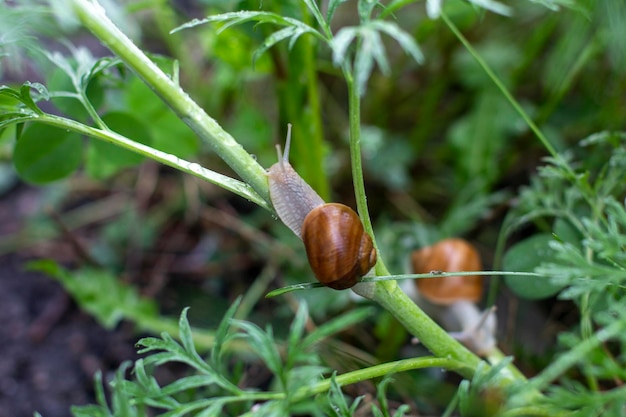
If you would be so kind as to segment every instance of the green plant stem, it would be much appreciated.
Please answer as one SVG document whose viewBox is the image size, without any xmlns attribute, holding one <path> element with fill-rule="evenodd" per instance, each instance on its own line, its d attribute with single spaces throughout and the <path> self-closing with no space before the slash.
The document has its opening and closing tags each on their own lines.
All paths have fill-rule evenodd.
<svg viewBox="0 0 626 417">
<path fill-rule="evenodd" d="M 405 274 L 393 275 L 367 276 L 360 279 L 359 283 L 371 283 L 387 281 L 394 281 L 410 279 L 434 279 L 452 276 L 524 276 L 549 277 L 546 275 L 532 272 L 486 271 L 465 271 L 463 272 L 435 272 L 424 274 Z M 318 282 L 311 282 L 309 283 L 301 283 L 283 287 L 273 290 L 266 294 L 266 298 L 270 298 L 285 294 L 290 292 L 315 288 L 321 288 L 325 286 Z"/>
<path fill-rule="evenodd" d="M 129 67 L 143 79 L 145 83 L 159 95 L 162 99 L 197 135 L 208 143 L 213 149 L 254 191 L 266 204 L 262 205 L 266 208 L 271 207 L 265 169 L 227 132 L 199 106 L 171 79 L 134 44 L 107 16 L 102 6 L 93 0 L 72 0 L 71 5 L 81 23 L 88 29 Z"/>
<path fill-rule="evenodd" d="M 46 124 L 66 130 L 71 130 L 80 134 L 108 142 L 148 157 L 169 166 L 207 181 L 218 185 L 223 188 L 251 201 L 271 211 L 271 209 L 267 202 L 260 197 L 250 186 L 240 181 L 207 169 L 198 164 L 184 160 L 174 155 L 163 152 L 129 139 L 112 131 L 104 130 L 91 127 L 70 119 L 48 114 L 31 117 L 32 121 Z"/>
<path fill-rule="evenodd" d="M 335 377 L 335 381 L 341 386 L 348 385 L 401 372 L 418 369 L 431 368 L 441 368 L 460 373 L 465 371 L 470 372 L 471 370 L 467 364 L 448 358 L 420 357 L 385 363 L 349 372 Z M 332 379 L 328 378 L 310 387 L 302 388 L 295 393 L 293 397 L 294 401 L 300 400 L 315 394 L 326 392 L 330 389 Z"/>
<path fill-rule="evenodd" d="M 327 174 L 323 164 L 324 156 L 324 134 L 322 124 L 322 112 L 319 95 L 319 88 L 317 72 L 316 55 L 316 46 L 319 39 L 305 36 L 300 39 L 302 51 L 303 63 L 306 73 L 306 88 L 308 103 L 304 119 L 311 123 L 309 130 L 312 135 L 308 138 L 307 145 L 309 148 L 310 157 L 315 163 L 313 174 L 316 178 L 314 188 L 326 202 L 330 194 L 330 188 Z M 307 10 L 306 5 L 302 1 L 301 6 L 302 16 L 305 23 L 311 25 L 311 17 Z"/>
<path fill-rule="evenodd" d="M 428 368 L 442 368 L 457 372 L 467 367 L 467 365 L 461 362 L 446 358 L 420 357 L 390 362 L 361 369 L 333 377 L 339 386 L 344 386 L 405 371 Z M 315 395 L 329 391 L 332 382 L 332 378 L 328 378 L 309 386 L 301 388 L 293 394 L 290 400 L 295 403 Z M 239 397 L 229 397 L 233 400 L 225 402 L 233 402 L 245 400 L 255 400 L 259 401 L 278 400 L 286 399 L 286 394 L 283 392 L 270 393 L 246 393 Z M 243 416 L 249 416 L 254 415 L 251 413 L 247 413 Z"/>
<path fill-rule="evenodd" d="M 557 358 L 551 365 L 546 368 L 538 375 L 530 380 L 529 383 L 533 388 L 540 390 L 546 388 L 551 382 L 577 363 L 588 360 L 588 354 L 599 345 L 616 336 L 622 333 L 626 330 L 626 322 L 625 317 L 621 316 L 616 318 L 615 322 L 597 332 L 592 336 L 579 343 L 567 352 Z"/>
<path fill-rule="evenodd" d="M 531 406 L 526 406 L 508 410 L 498 416 L 503 417 L 528 417 L 532 416 L 541 417 L 560 417 L 571 416 L 571 412 L 567 411 L 559 410 L 552 408 L 554 407 Z"/>
<path fill-rule="evenodd" d="M 548 152 L 556 159 L 561 160 L 562 158 L 556 150 L 534 122 L 508 90 L 506 87 L 471 44 L 463 35 L 453 22 L 449 18 L 446 13 L 442 10 L 441 17 L 448 27 L 468 51 L 481 68 L 494 83 L 514 109 L 520 116 L 542 143 Z M 574 175 L 573 170 L 570 174 Z"/>
<path fill-rule="evenodd" d="M 438 325 L 401 290 L 396 281 L 378 281 L 380 282 L 360 284 L 360 288 L 355 288 L 355 292 L 378 303 L 392 314 L 409 332 L 420 340 L 432 353 L 441 358 L 447 358 L 459 361 L 469 366 L 457 371 L 466 378 L 471 378 L 481 359 L 452 337 Z M 349 96 L 350 148 L 352 171 L 357 209 L 365 229 L 372 237 L 373 243 L 379 255 L 375 270 L 376 275 L 390 275 L 385 265 L 375 240 L 367 203 L 363 175 L 360 142 L 360 95 L 352 73 L 345 65 L 343 71 L 347 83 Z M 508 371 L 500 373 L 501 381 L 504 386 L 520 378 L 521 373 L 513 365 L 509 365 Z"/>
<path fill-rule="evenodd" d="M 470 380 L 481 359 L 452 337 L 438 325 L 404 293 L 394 280 L 374 284 L 374 290 L 369 298 L 375 301 L 388 311 L 413 335 L 437 357 L 452 359 L 465 364 L 468 368 L 458 369 L 459 373 Z"/>
<path fill-rule="evenodd" d="M 524 121 L 540 141 L 553 158 L 556 165 L 562 168 L 565 172 L 568 179 L 575 185 L 579 187 L 594 213 L 599 218 L 605 220 L 590 194 L 592 193 L 588 184 L 582 176 L 576 175 L 576 173 L 563 157 L 553 146 L 536 124 L 525 111 L 490 67 L 444 12 L 442 11 L 441 16 L 448 27 L 468 51 L 481 68 L 493 82 L 509 103 Z"/>
<path fill-rule="evenodd" d="M 470 351 L 458 341 L 453 338 L 437 324 L 402 291 L 396 281 L 380 281 L 372 283 L 364 283 L 354 288 L 357 293 L 376 302 L 388 311 L 413 335 L 437 357 L 451 359 L 467 364 L 468 368 L 456 370 L 461 376 L 471 379 L 475 370 L 481 361 L 479 357 Z M 513 364 L 509 364 L 498 376 L 500 385 L 504 387 L 512 383 L 525 381 L 525 377 Z M 490 364 L 495 365 L 504 357 L 500 351 L 496 349 L 489 356 Z"/>
<path fill-rule="evenodd" d="M 401 290 L 396 281 L 382 281 L 374 283 L 360 284 L 365 291 L 356 290 L 357 293 L 377 302 L 399 320 L 409 332 L 415 336 L 438 357 L 453 359 L 464 363 L 469 366 L 460 370 L 461 374 L 468 378 L 472 377 L 474 369 L 478 366 L 480 359 L 448 334 L 425 313 Z M 360 144 L 360 95 L 351 72 L 344 65 L 344 75 L 348 84 L 349 98 L 350 147 L 352 171 L 357 208 L 360 217 L 367 233 L 371 235 L 375 247 L 379 254 L 375 269 L 376 275 L 390 275 L 380 255 L 373 233 L 373 229 L 368 209 L 363 177 Z"/>
<path fill-rule="evenodd" d="M 343 73 L 347 83 L 349 98 L 349 136 L 352 174 L 357 210 L 366 231 L 371 237 L 375 248 L 378 254 L 378 259 L 375 268 L 376 275 L 389 275 L 389 272 L 385 265 L 376 241 L 370 216 L 367 204 L 367 197 L 364 184 L 360 140 L 360 97 L 357 85 L 355 83 L 355 79 L 351 71 L 344 64 Z"/>
</svg>

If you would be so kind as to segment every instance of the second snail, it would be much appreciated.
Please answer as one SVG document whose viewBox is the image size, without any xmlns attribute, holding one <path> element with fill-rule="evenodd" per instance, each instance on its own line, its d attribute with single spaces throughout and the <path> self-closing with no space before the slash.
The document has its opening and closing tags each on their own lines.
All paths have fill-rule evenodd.
<svg viewBox="0 0 626 417">
<path fill-rule="evenodd" d="M 295 171 L 288 161 L 291 137 L 291 125 L 288 125 L 288 131 L 284 154 L 282 156 L 278 145 L 278 162 L 271 166 L 268 171 L 270 197 L 279 218 L 297 235 L 303 240 L 309 263 L 318 281 L 331 288 L 339 290 L 350 288 L 376 264 L 377 254 L 370 236 L 366 233 L 359 217 L 350 207 L 337 203 L 325 203 L 322 199 Z"/>
</svg>

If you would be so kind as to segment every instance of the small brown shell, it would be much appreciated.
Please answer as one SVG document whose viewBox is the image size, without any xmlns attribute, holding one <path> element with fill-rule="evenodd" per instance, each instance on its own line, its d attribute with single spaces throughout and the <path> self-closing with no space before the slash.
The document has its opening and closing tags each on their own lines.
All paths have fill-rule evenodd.
<svg viewBox="0 0 626 417">
<path fill-rule="evenodd" d="M 357 214 L 350 208 L 342 204 L 334 203 L 328 203 L 313 209 L 305 218 L 302 227 L 302 237 L 310 265 L 317 278 L 322 284 L 338 290 L 349 288 L 355 285 L 359 278 L 367 273 L 376 263 L 377 255 L 370 237 L 365 231 Z"/>
<path fill-rule="evenodd" d="M 441 241 L 431 246 L 414 251 L 411 256 L 412 265 L 414 273 L 428 273 L 432 271 L 454 272 L 483 270 L 478 251 L 470 244 L 463 239 L 455 238 L 450 238 Z M 476 302 L 482 297 L 483 281 L 480 276 L 451 276 L 447 277 L 419 279 L 415 280 L 419 293 L 428 300 L 437 304 L 448 305 L 460 300 Z"/>
</svg>

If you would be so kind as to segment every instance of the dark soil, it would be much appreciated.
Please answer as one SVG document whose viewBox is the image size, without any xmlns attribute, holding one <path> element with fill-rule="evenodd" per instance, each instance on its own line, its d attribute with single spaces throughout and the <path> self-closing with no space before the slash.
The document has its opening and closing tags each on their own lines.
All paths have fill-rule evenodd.
<svg viewBox="0 0 626 417">
<path fill-rule="evenodd" d="M 59 417 L 70 416 L 70 405 L 94 403 L 93 392 L 93 377 L 96 371 L 101 370 L 106 379 L 122 362 L 136 358 L 134 346 L 137 336 L 130 327 L 121 326 L 114 331 L 106 331 L 92 318 L 77 308 L 58 283 L 43 275 L 26 271 L 24 265 L 26 261 L 18 256 L 13 255 L 0 257 L 0 417 L 31 417 L 36 410 L 44 417 Z"/>
</svg>

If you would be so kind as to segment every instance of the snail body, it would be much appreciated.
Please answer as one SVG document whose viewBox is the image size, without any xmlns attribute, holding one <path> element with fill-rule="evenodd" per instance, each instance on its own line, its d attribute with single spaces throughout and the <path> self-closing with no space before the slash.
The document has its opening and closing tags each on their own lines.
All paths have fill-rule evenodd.
<svg viewBox="0 0 626 417">
<path fill-rule="evenodd" d="M 288 161 L 290 142 L 291 125 L 289 125 L 285 151 L 282 156 L 278 146 L 278 162 L 270 167 L 268 174 L 270 197 L 279 218 L 298 236 L 303 240 L 309 263 L 318 281 L 331 288 L 339 290 L 349 288 L 355 285 L 360 277 L 366 274 L 376 263 L 377 255 L 371 238 L 365 231 L 358 215 L 350 207 L 337 203 L 327 203 L 297 174 Z"/>
</svg>

